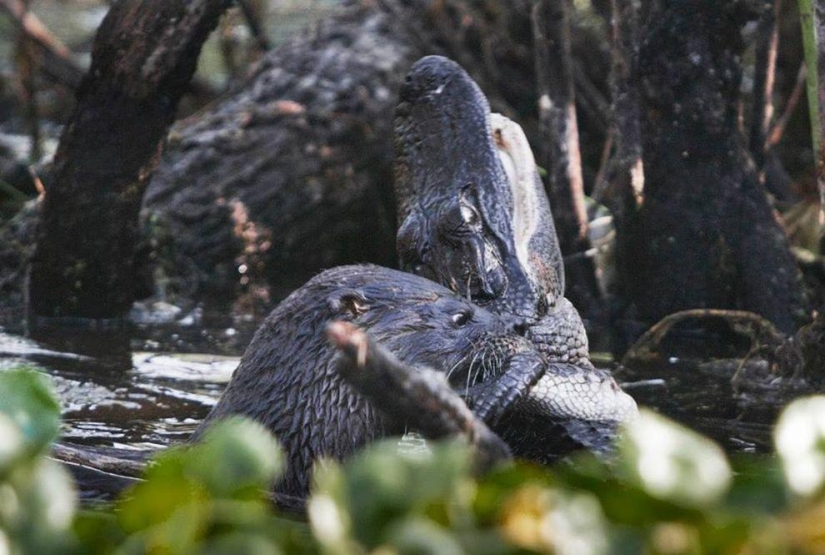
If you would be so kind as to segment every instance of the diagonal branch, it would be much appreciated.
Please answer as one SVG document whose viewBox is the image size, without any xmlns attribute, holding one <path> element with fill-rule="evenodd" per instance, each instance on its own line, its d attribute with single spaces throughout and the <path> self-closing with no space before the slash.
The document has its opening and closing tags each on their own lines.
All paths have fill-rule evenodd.
<svg viewBox="0 0 825 555">
<path fill-rule="evenodd" d="M 73 89 L 78 86 L 82 78 L 84 71 L 73 59 L 72 52 L 55 37 L 49 31 L 34 13 L 30 11 L 22 0 L 0 0 L 0 11 L 6 14 L 18 30 L 39 47 L 43 54 L 43 70 L 53 79 Z"/>
<path fill-rule="evenodd" d="M 394 418 L 405 422 L 410 426 L 421 431 L 426 437 L 434 439 L 455 436 L 463 437 L 474 449 L 477 467 L 481 472 L 511 457 L 508 446 L 479 419 L 450 387 L 443 373 L 427 369 L 415 369 L 405 365 L 370 339 L 354 325 L 343 322 L 334 322 L 328 327 L 327 334 L 343 355 L 338 370 L 346 380 L 378 408 Z"/>
</svg>

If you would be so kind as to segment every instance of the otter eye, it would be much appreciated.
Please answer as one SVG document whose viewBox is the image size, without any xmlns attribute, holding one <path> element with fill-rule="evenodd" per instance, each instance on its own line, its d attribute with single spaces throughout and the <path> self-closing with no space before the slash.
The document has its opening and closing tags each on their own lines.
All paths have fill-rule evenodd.
<svg viewBox="0 0 825 555">
<path fill-rule="evenodd" d="M 462 311 L 452 315 L 451 319 L 454 325 L 460 327 L 465 325 L 471 320 L 472 314 L 468 311 Z"/>
</svg>

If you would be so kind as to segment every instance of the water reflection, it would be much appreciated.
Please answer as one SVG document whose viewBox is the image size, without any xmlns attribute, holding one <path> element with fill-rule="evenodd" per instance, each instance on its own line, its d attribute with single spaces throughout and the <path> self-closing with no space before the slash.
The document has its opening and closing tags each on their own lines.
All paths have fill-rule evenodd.
<svg viewBox="0 0 825 555">
<path fill-rule="evenodd" d="M 0 332 L 0 370 L 22 362 L 48 373 L 53 379 L 63 406 L 63 442 L 137 449 L 154 449 L 186 440 L 217 399 L 239 361 L 239 354 L 251 338 L 256 323 L 221 322 L 222 326 L 206 327 L 198 326 L 138 326 L 131 329 L 131 338 L 85 332 L 70 338 L 51 336 L 48 345 Z M 675 357 L 636 362 L 630 368 L 620 368 L 616 377 L 641 406 L 648 406 L 713 438 L 729 452 L 767 452 L 771 445 L 770 431 L 780 406 L 788 402 L 781 394 L 793 395 L 793 390 L 772 388 L 769 370 L 764 362 L 752 361 L 744 367 L 751 375 L 765 374 L 763 381 L 749 381 L 750 386 L 736 385 L 735 375 L 744 371 L 739 359 L 709 361 Z M 233 354 L 202 354 L 197 351 L 208 351 Z M 67 347 L 85 351 L 81 354 L 68 351 Z M 147 345 L 161 352 L 146 351 Z"/>
<path fill-rule="evenodd" d="M 215 402 L 238 362 L 238 357 L 212 355 L 166 354 L 140 352 L 104 357 L 96 357 L 55 350 L 21 337 L 0 333 L 0 370 L 21 364 L 33 367 L 50 375 L 57 390 L 63 410 L 63 441 L 93 445 L 112 445 L 121 447 L 154 448 L 186 439 Z M 86 332 L 86 343 L 92 342 L 94 335 Z M 107 350 L 98 346 L 96 350 L 103 353 Z M 98 341 L 112 338 L 97 336 Z"/>
</svg>

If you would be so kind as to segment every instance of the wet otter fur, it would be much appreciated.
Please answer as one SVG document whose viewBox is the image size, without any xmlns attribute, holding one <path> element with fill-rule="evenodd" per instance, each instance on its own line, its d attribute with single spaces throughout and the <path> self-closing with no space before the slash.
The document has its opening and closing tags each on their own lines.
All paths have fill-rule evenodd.
<svg viewBox="0 0 825 555">
<path fill-rule="evenodd" d="M 301 497 L 308 493 L 311 465 L 321 456 L 344 459 L 363 445 L 380 437 L 402 433 L 405 425 L 378 411 L 343 380 L 336 368 L 337 352 L 325 335 L 325 328 L 333 319 L 352 322 L 409 366 L 425 366 L 446 372 L 451 384 L 459 390 L 498 375 L 510 355 L 532 349 L 529 343 L 500 317 L 475 306 L 436 283 L 414 275 L 370 265 L 337 267 L 319 274 L 278 305 L 259 328 L 220 400 L 195 433 L 196 439 L 213 420 L 235 414 L 248 416 L 264 424 L 277 436 L 287 453 L 287 473 L 274 490 L 278 493 Z"/>
</svg>

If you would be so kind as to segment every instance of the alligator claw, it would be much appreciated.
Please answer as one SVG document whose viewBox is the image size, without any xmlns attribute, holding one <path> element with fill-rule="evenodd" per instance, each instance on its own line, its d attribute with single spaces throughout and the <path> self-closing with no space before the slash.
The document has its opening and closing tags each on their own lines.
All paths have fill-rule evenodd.
<svg viewBox="0 0 825 555">
<path fill-rule="evenodd" d="M 488 425 L 494 426 L 505 413 L 517 402 L 525 397 L 545 373 L 546 364 L 544 360 L 534 352 L 526 352 L 512 355 L 503 374 L 492 380 L 476 387 L 470 393 L 474 413 Z"/>
</svg>

